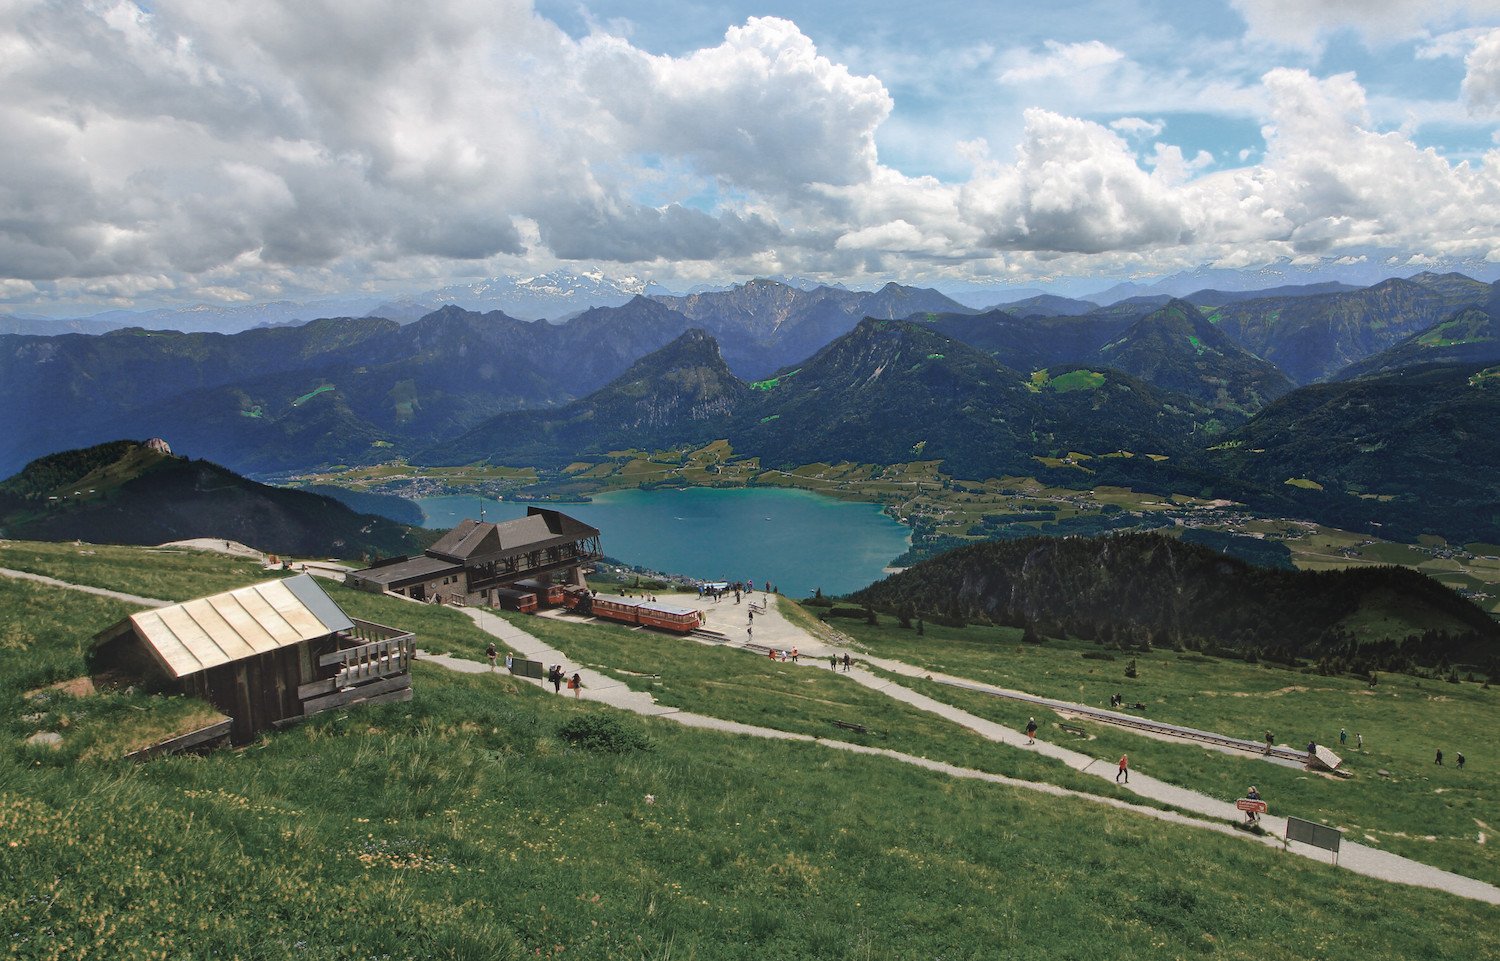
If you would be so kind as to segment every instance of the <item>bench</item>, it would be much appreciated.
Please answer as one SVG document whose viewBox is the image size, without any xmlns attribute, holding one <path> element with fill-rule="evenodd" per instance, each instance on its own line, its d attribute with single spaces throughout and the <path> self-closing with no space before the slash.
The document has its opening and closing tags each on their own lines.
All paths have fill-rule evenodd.
<svg viewBox="0 0 1500 961">
<path fill-rule="evenodd" d="M 1058 726 L 1061 730 L 1079 737 L 1088 737 L 1087 732 L 1080 726 L 1072 724 L 1059 722 Z"/>
</svg>

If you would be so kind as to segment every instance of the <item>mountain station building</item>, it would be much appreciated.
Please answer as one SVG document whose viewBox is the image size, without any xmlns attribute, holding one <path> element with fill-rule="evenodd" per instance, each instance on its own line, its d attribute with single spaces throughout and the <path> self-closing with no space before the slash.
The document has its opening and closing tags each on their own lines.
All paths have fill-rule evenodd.
<svg viewBox="0 0 1500 961">
<path fill-rule="evenodd" d="M 556 510 L 530 507 L 527 516 L 497 524 L 465 519 L 420 556 L 384 558 L 370 567 L 346 574 L 345 585 L 370 592 L 392 592 L 416 599 L 476 606 L 498 606 L 505 597 L 513 594 L 516 581 L 583 586 L 586 567 L 601 558 L 600 530 Z"/>
</svg>

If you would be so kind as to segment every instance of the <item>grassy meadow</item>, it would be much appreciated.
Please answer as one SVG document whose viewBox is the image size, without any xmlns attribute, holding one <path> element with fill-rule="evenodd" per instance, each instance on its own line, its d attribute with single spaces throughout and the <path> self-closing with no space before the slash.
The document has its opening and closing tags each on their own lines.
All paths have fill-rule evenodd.
<svg viewBox="0 0 1500 961">
<path fill-rule="evenodd" d="M 775 662 L 742 650 L 704 645 L 695 641 L 616 625 L 575 623 L 506 613 L 505 617 L 582 664 L 614 676 L 636 689 L 649 691 L 658 702 L 692 712 L 744 723 L 887 749 L 1017 778 L 1047 782 L 1077 790 L 1136 800 L 1136 796 L 1073 770 L 1057 761 L 990 741 L 969 730 L 868 689 L 814 661 L 811 666 Z M 834 726 L 834 720 L 866 725 L 868 733 L 863 734 Z"/>
<path fill-rule="evenodd" d="M 950 628 L 928 624 L 922 637 L 882 616 L 878 627 L 840 620 L 838 627 L 872 653 L 991 684 L 1104 708 L 1111 693 L 1120 692 L 1127 704 L 1146 703 L 1143 716 L 1257 741 L 1270 729 L 1278 743 L 1303 748 L 1309 740 L 1325 744 L 1344 757 L 1348 779 L 1336 779 L 1185 743 L 1164 741 L 1095 722 L 1084 725 L 1093 739 L 1083 741 L 1048 725 L 1043 734 L 1079 751 L 1111 761 L 1128 752 L 1136 769 L 1210 795 L 1232 800 L 1254 783 L 1276 812 L 1322 821 L 1345 829 L 1352 839 L 1494 883 L 1500 883 L 1500 844 L 1494 843 L 1500 815 L 1500 692 L 1474 683 L 1454 683 L 1382 673 L 1373 689 L 1365 681 L 1163 650 L 1146 653 L 1111 651 L 1112 662 L 1083 657 L 1103 650 L 1090 641 L 1049 639 L 1044 645 L 1022 645 L 1018 629 L 982 627 Z M 928 682 L 903 680 L 927 695 L 1019 729 L 1034 710 L 1028 705 Z M 1137 663 L 1137 678 L 1123 676 L 1131 658 Z M 1458 751 L 1468 758 L 1464 771 L 1454 767 Z M 1438 748 L 1445 750 L 1445 766 L 1433 764 Z M 1364 750 L 1356 750 L 1356 734 L 1363 735 Z M 1339 729 L 1347 731 L 1347 743 L 1339 744 Z"/>
<path fill-rule="evenodd" d="M 106 545 L 0 540 L 0 567 L 44 575 L 68 582 L 119 591 L 141 597 L 177 601 L 224 591 L 282 575 L 265 571 L 258 561 L 205 551 L 176 548 L 149 548 Z"/>
<path fill-rule="evenodd" d="M 332 711 L 239 749 L 133 765 L 88 752 L 80 735 L 93 706 L 55 691 L 39 703 L 25 692 L 81 674 L 86 640 L 131 607 L 79 592 L 0 580 L 0 882 L 6 958 L 607 959 L 1201 958 L 1266 959 L 1497 958 L 1493 907 L 1431 891 L 1382 883 L 1251 843 L 1077 800 L 947 777 L 886 759 L 693 729 L 550 695 L 500 673 L 460 676 L 418 661 L 414 702 Z M 614 667 L 666 675 L 661 691 L 728 709 L 726 689 L 691 690 L 700 671 L 729 678 L 758 659 L 666 638 L 556 624 L 565 652 L 618 659 Z M 484 638 L 461 613 L 334 589 L 350 613 L 417 632 L 423 648 L 474 654 Z M 821 723 L 826 701 L 852 696 L 853 684 L 762 678 L 765 699 L 781 700 L 785 725 Z M 647 750 L 586 750 L 569 742 L 569 725 L 582 718 L 648 739 Z M 170 713 L 183 699 L 120 694 L 119 714 Z M 61 751 L 23 744 L 36 729 L 59 730 Z M 141 551 L 131 566 L 147 568 L 156 556 Z"/>
<path fill-rule="evenodd" d="M 0 898 L 12 957 L 599 958 L 804 958 L 1204 956 L 1273 958 L 1476 957 L 1488 950 L 1469 939 L 1432 939 L 1434 931 L 1480 931 L 1493 910 L 1432 892 L 1390 887 L 1230 838 L 1176 828 L 1089 804 L 945 778 L 884 760 L 678 728 L 662 720 L 618 719 L 650 738 L 650 750 L 611 755 L 578 750 L 557 735 L 566 720 L 602 709 L 546 695 L 501 675 L 461 677 L 419 663 L 416 702 L 332 713 L 239 750 L 132 765 L 85 761 L 10 745 L 0 758 L 0 834 L 8 848 Z M 32 623 L 32 650 L 58 668 L 75 667 L 78 627 L 90 632 L 120 613 L 107 601 L 40 587 L 68 617 L 51 625 Z M 25 685 L 10 658 L 0 664 L 0 690 L 12 712 Z M 398 625 L 410 606 L 388 601 L 383 619 Z"/>
</svg>

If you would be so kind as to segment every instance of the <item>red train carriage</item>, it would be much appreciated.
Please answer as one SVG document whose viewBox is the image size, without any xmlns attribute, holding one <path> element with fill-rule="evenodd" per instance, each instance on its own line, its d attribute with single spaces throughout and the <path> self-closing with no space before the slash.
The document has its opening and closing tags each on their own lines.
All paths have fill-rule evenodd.
<svg viewBox="0 0 1500 961">
<path fill-rule="evenodd" d="M 564 604 L 565 594 L 564 586 L 560 584 L 544 583 L 535 579 L 522 579 L 514 582 L 513 586 L 517 589 L 527 591 L 535 594 L 539 603 L 546 606 L 558 606 Z"/>
<path fill-rule="evenodd" d="M 647 602 L 638 606 L 639 623 L 647 626 L 679 633 L 688 633 L 700 626 L 699 612 L 692 609 L 675 607 L 655 602 Z"/>
<path fill-rule="evenodd" d="M 635 624 L 685 634 L 700 627 L 700 616 L 696 610 L 631 598 L 611 597 L 591 597 L 593 616 L 628 624 Z M 577 609 L 587 595 L 586 591 L 569 589 L 566 593 L 565 605 L 571 609 Z"/>
<path fill-rule="evenodd" d="M 537 595 L 530 592 L 501 587 L 495 589 L 496 600 L 503 609 L 527 613 L 533 613 L 538 609 Z"/>
</svg>

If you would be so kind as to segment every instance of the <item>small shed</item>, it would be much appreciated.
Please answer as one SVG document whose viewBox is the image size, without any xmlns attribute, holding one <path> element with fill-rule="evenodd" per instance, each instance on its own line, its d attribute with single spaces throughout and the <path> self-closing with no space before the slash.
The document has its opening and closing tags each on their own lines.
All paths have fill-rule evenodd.
<svg viewBox="0 0 1500 961">
<path fill-rule="evenodd" d="M 309 574 L 299 574 L 132 615 L 95 636 L 89 657 L 92 671 L 119 674 L 143 685 L 204 698 L 232 719 L 231 740 L 243 744 L 268 728 L 282 726 L 323 710 L 361 702 L 402 701 L 411 699 L 410 661 L 413 653 L 413 635 L 389 627 L 348 617 Z"/>
</svg>

